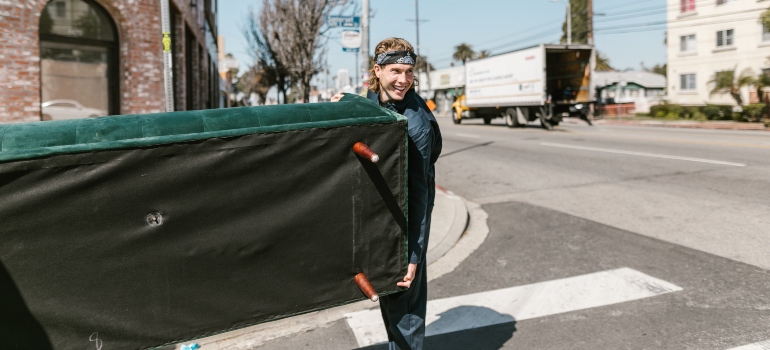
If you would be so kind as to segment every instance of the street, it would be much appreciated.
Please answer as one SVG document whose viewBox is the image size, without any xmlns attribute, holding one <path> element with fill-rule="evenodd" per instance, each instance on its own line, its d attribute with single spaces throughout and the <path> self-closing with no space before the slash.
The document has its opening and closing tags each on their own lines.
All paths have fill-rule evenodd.
<svg viewBox="0 0 770 350">
<path fill-rule="evenodd" d="M 770 244 L 770 199 L 770 133 L 605 126 L 590 127 L 582 123 L 564 123 L 549 133 L 533 123 L 524 129 L 509 129 L 498 119 L 488 126 L 475 119 L 454 126 L 448 118 L 439 118 L 445 146 L 437 165 L 438 183 L 469 201 L 478 204 L 488 215 L 489 234 L 480 246 L 452 271 L 430 282 L 426 347 L 430 349 L 714 349 L 765 349 L 770 338 L 770 256 L 765 252 Z M 376 335 L 354 332 L 350 326 L 376 317 L 378 309 L 355 313 L 312 331 L 274 340 L 258 349 L 386 349 Z"/>
</svg>

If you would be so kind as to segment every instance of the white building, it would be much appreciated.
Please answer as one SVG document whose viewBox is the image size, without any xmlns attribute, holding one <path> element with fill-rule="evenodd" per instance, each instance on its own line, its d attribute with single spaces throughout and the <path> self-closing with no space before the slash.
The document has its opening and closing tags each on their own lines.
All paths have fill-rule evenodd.
<svg viewBox="0 0 770 350">
<path fill-rule="evenodd" d="M 594 84 L 597 90 L 599 99 L 602 104 L 615 103 L 634 103 L 634 108 L 635 112 L 648 113 L 651 105 L 658 104 L 665 94 L 666 81 L 666 77 L 660 74 L 644 71 L 627 71 L 623 72 L 615 71 L 596 71 L 594 77 Z"/>
<path fill-rule="evenodd" d="M 339 71 L 338 69 L 335 85 L 337 91 L 341 91 L 347 89 L 349 89 L 351 84 L 350 81 L 349 71 L 346 69 L 340 69 Z"/>
<path fill-rule="evenodd" d="M 436 104 L 436 109 L 434 112 L 440 114 L 446 113 L 451 109 L 451 105 L 454 101 L 456 97 L 464 94 L 465 78 L 465 66 L 459 66 L 440 69 L 431 71 L 429 76 L 422 71 L 419 76 L 419 90 L 424 99 L 433 99 Z"/>
<path fill-rule="evenodd" d="M 764 0 L 667 0 L 667 23 L 668 100 L 672 103 L 691 105 L 716 104 L 736 104 L 729 94 L 719 94 L 709 95 L 714 85 L 708 83 L 716 72 L 734 70 L 737 78 L 748 67 L 755 75 L 770 72 L 770 31 L 759 22 L 760 15 L 770 7 L 770 1 Z M 756 102 L 756 91 L 749 88 L 742 88 L 743 103 Z"/>
</svg>

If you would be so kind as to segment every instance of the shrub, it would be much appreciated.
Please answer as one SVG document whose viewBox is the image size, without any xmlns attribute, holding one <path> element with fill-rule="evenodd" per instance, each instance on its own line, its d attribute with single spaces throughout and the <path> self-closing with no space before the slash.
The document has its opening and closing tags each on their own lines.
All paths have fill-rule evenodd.
<svg viewBox="0 0 770 350">
<path fill-rule="evenodd" d="M 719 120 L 725 117 L 722 111 L 719 107 L 712 105 L 702 106 L 701 111 L 705 116 L 708 120 Z"/>
<path fill-rule="evenodd" d="M 665 109 L 667 108 L 667 104 L 663 104 L 659 105 L 654 105 L 650 106 L 650 109 L 649 116 L 656 118 L 659 118 L 660 115 L 665 114 Z"/>
<path fill-rule="evenodd" d="M 751 104 L 743 107 L 743 111 L 740 113 L 735 113 L 733 119 L 737 121 L 746 122 L 757 122 L 762 121 L 765 111 L 765 104 L 757 103 L 759 104 Z"/>
<path fill-rule="evenodd" d="M 733 112 L 733 106 L 727 105 L 686 106 L 665 103 L 665 104 L 651 106 L 649 116 L 656 118 L 670 120 L 676 120 L 683 119 L 699 121 L 714 120 L 733 120 L 743 122 L 756 122 L 763 121 L 764 114 L 766 110 L 764 104 L 753 104 L 743 107 L 742 112 Z"/>
</svg>

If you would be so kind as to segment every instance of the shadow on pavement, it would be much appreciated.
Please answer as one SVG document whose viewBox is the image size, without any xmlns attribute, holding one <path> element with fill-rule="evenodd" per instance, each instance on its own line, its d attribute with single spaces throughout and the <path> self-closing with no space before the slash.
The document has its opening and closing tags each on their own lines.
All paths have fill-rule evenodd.
<svg viewBox="0 0 770 350">
<path fill-rule="evenodd" d="M 516 331 L 516 321 L 511 315 L 501 314 L 489 308 L 473 306 L 460 306 L 439 314 L 440 318 L 427 326 L 426 334 L 443 333 L 426 337 L 424 347 L 428 349 L 457 350 L 497 350 L 502 348 L 513 336 Z M 388 350 L 388 345 L 384 343 L 365 347 L 358 350 Z M 498 323 L 496 325 L 450 331 L 454 329 L 472 327 L 481 324 L 489 324 L 491 320 Z"/>
</svg>

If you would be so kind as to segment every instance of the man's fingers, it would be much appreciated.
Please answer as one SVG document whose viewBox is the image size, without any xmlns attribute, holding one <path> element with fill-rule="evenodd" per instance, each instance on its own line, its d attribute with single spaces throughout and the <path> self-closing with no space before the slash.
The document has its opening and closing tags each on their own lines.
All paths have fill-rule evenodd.
<svg viewBox="0 0 770 350">
<path fill-rule="evenodd" d="M 338 102 L 344 95 L 344 93 L 342 92 L 339 93 L 334 95 L 330 100 L 332 102 Z"/>
<path fill-rule="evenodd" d="M 408 266 L 407 273 L 404 277 L 402 282 L 397 282 L 397 286 L 401 287 L 410 288 L 411 283 L 414 279 L 417 265 L 415 264 L 409 264 Z"/>
</svg>

